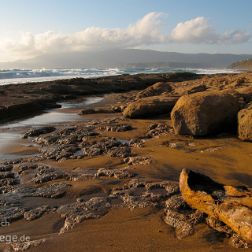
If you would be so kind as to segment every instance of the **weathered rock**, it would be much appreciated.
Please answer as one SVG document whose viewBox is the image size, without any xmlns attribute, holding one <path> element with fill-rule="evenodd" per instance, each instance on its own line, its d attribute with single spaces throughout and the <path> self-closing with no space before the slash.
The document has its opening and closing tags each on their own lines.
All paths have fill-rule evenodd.
<svg viewBox="0 0 252 252">
<path fill-rule="evenodd" d="M 169 93 L 172 89 L 168 82 L 159 82 L 147 88 L 142 91 L 139 92 L 136 97 L 137 99 L 147 97 L 153 96 L 157 96 L 162 94 L 165 93 Z"/>
<path fill-rule="evenodd" d="M 56 128 L 54 127 L 48 126 L 44 126 L 46 127 L 34 128 L 36 129 L 31 129 L 24 134 L 23 138 L 34 137 L 36 137 L 40 135 L 50 133 L 56 130 Z"/>
<path fill-rule="evenodd" d="M 153 123 L 155 124 L 151 124 L 148 129 L 148 132 L 146 133 L 146 137 L 150 138 L 162 136 L 160 135 L 166 135 L 170 133 L 171 131 L 171 129 L 167 123 Z"/>
<path fill-rule="evenodd" d="M 180 190 L 185 201 L 192 207 L 199 210 L 224 223 L 245 240 L 248 242 L 252 242 L 252 191 L 244 187 L 239 187 L 237 188 L 220 184 L 201 174 L 190 171 L 182 170 L 180 177 Z"/>
<path fill-rule="evenodd" d="M 165 204 L 166 208 L 174 210 L 179 210 L 188 208 L 188 206 L 184 200 L 183 199 L 181 195 L 173 195 L 173 196 L 166 200 Z"/>
<path fill-rule="evenodd" d="M 24 219 L 28 221 L 31 221 L 41 217 L 48 209 L 48 206 L 41 206 L 39 207 L 38 207 L 34 209 L 27 211 L 24 213 Z"/>
<path fill-rule="evenodd" d="M 47 166 L 42 166 L 40 167 L 39 167 L 34 177 L 33 181 L 36 183 L 43 183 L 54 180 L 61 179 L 65 179 L 69 178 L 69 175 L 65 172 L 62 170 L 54 168 Z"/>
<path fill-rule="evenodd" d="M 131 148 L 128 146 L 124 146 L 120 147 L 114 148 L 109 151 L 110 156 L 113 157 L 117 157 L 126 158 L 130 156 L 131 156 Z"/>
<path fill-rule="evenodd" d="M 114 125 L 108 126 L 104 129 L 106 129 L 106 131 L 117 132 L 122 132 L 129 131 L 133 129 L 131 125 L 123 124 L 119 125 Z"/>
<path fill-rule="evenodd" d="M 23 207 L 17 206 L 7 206 L 9 205 L 2 207 L 2 209 L 0 211 L 0 219 L 3 220 L 10 222 L 12 222 L 23 218 L 23 217 L 25 210 Z"/>
<path fill-rule="evenodd" d="M 11 243 L 11 246 L 13 250 L 18 252 L 19 251 L 25 251 L 31 248 L 36 247 L 40 245 L 46 241 L 46 239 L 33 240 L 31 241 L 28 239 L 30 241 L 20 242 Z"/>
<path fill-rule="evenodd" d="M 248 103 L 252 101 L 252 89 L 251 85 L 247 87 L 244 87 L 238 88 L 235 90 L 239 93 L 240 97 L 244 99 L 245 103 Z"/>
<path fill-rule="evenodd" d="M 61 217 L 65 218 L 65 222 L 64 225 L 60 231 L 60 233 L 63 233 L 71 229 L 77 224 L 87 219 L 94 219 L 99 218 L 106 214 L 111 206 L 106 197 L 95 197 L 85 202 L 77 202 L 67 205 L 61 206 L 57 211 L 61 216 Z"/>
<path fill-rule="evenodd" d="M 207 87 L 204 85 L 197 85 L 199 86 L 195 86 L 185 92 L 188 94 L 191 94 L 199 92 L 202 92 L 207 90 Z"/>
<path fill-rule="evenodd" d="M 229 92 L 211 91 L 207 91 L 189 95 L 185 95 L 180 98 L 173 109 L 171 113 L 171 118 L 173 127 L 176 134 L 187 135 L 199 136 L 203 136 L 218 133 L 224 131 L 230 130 L 235 128 L 237 124 L 237 114 L 240 108 L 239 98 L 233 93 Z"/>
<path fill-rule="evenodd" d="M 165 95 L 161 96 L 155 96 L 151 97 L 143 98 L 131 103 L 127 106 L 123 112 L 124 117 L 135 118 L 152 117 L 161 114 L 169 114 L 174 106 L 178 98 L 176 97 L 163 96 Z"/>
<path fill-rule="evenodd" d="M 186 237 L 191 235 L 194 232 L 193 225 L 188 222 L 188 220 L 187 216 L 172 210 L 168 209 L 166 212 L 164 220 L 166 224 L 175 228 L 176 237 L 179 239 L 182 239 Z"/>
<path fill-rule="evenodd" d="M 237 234 L 233 234 L 231 238 L 230 237 L 229 242 L 231 245 L 232 246 L 236 248 L 245 249 L 251 248 L 251 244 L 249 244 L 239 236 Z"/>
<path fill-rule="evenodd" d="M 238 117 L 238 135 L 241 140 L 248 141 L 252 141 L 252 105 L 247 108 L 240 111 L 239 110 Z"/>
<path fill-rule="evenodd" d="M 112 169 L 100 168 L 95 175 L 97 177 L 113 177 L 117 179 L 122 179 L 131 178 L 135 176 L 135 174 L 134 173 L 129 171 L 126 169 Z"/>
<path fill-rule="evenodd" d="M 126 163 L 131 166 L 138 165 L 149 165 L 152 161 L 150 157 L 142 156 L 138 156 L 134 157 L 128 157 L 123 160 Z"/>
</svg>

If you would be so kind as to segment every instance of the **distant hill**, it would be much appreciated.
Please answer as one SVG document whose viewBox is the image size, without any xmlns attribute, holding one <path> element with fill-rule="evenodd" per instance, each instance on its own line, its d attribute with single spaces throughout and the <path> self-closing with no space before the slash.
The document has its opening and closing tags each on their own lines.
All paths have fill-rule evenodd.
<svg viewBox="0 0 252 252">
<path fill-rule="evenodd" d="M 111 67 L 138 66 L 148 65 L 149 66 L 159 66 L 182 67 L 209 68 L 225 68 L 234 62 L 244 60 L 248 58 L 252 58 L 252 55 L 219 54 L 207 54 L 203 53 L 197 54 L 188 54 L 172 52 L 165 52 L 150 50 L 126 49 L 117 49 L 113 50 L 84 52 L 78 52 L 44 55 L 32 59 L 21 61 L 2 63 L 0 63 L 0 68 L 30 68 L 80 68 L 103 67 Z"/>
<path fill-rule="evenodd" d="M 251 59 L 243 60 L 236 62 L 232 64 L 231 63 L 231 68 L 242 70 L 248 70 L 252 71 L 252 57 Z"/>
</svg>

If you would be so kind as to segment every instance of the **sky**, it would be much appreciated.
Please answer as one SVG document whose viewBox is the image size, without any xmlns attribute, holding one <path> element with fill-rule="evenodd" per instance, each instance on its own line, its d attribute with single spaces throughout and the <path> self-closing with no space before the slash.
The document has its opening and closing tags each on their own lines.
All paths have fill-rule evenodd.
<svg viewBox="0 0 252 252">
<path fill-rule="evenodd" d="M 221 53 L 252 54 L 252 17 L 251 13 L 252 7 L 252 0 L 119 0 L 17 0 L 0 0 L 0 62 L 27 59 L 42 55 L 75 51 L 81 51 L 100 50 L 118 48 L 133 48 L 192 53 Z"/>
</svg>

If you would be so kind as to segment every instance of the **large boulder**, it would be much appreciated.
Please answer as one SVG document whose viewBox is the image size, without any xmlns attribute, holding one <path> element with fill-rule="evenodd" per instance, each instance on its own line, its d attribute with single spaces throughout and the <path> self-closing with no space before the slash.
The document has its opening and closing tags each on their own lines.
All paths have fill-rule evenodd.
<svg viewBox="0 0 252 252">
<path fill-rule="evenodd" d="M 162 94 L 165 93 L 169 93 L 172 89 L 168 82 L 158 82 L 153 85 L 141 91 L 137 94 L 137 99 L 147 97 L 153 96 L 157 96 Z"/>
<path fill-rule="evenodd" d="M 240 111 L 239 110 L 238 117 L 238 135 L 241 140 L 248 141 L 252 141 L 252 105 L 250 106 Z"/>
<path fill-rule="evenodd" d="M 239 97 L 235 92 L 223 91 L 206 91 L 182 96 L 177 102 L 171 113 L 171 118 L 173 127 L 176 134 L 186 135 L 201 136 L 209 135 L 224 131 L 229 130 L 236 127 L 237 123 L 237 114 L 240 108 Z"/>
<path fill-rule="evenodd" d="M 170 113 L 178 98 L 176 97 L 158 96 L 155 96 L 151 97 L 143 98 L 131 103 L 124 109 L 123 114 L 125 117 L 132 118 L 138 118 L 151 117 L 162 114 L 168 114 Z"/>
<path fill-rule="evenodd" d="M 244 87 L 238 88 L 236 90 L 238 93 L 240 97 L 244 99 L 245 103 L 248 103 L 252 101 L 252 86 L 248 86 Z"/>
</svg>

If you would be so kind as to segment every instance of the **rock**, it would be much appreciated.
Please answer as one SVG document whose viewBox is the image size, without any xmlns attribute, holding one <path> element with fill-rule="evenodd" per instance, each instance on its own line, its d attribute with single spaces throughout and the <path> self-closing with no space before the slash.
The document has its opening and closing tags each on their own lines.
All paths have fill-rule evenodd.
<svg viewBox="0 0 252 252">
<path fill-rule="evenodd" d="M 11 243 L 11 246 L 13 250 L 18 252 L 19 251 L 25 251 L 31 248 L 36 247 L 40 245 L 46 241 L 46 239 L 42 239 L 30 241 L 29 237 L 27 236 L 28 241 L 20 242 Z"/>
<path fill-rule="evenodd" d="M 131 172 L 126 169 L 112 169 L 100 168 L 95 175 L 97 177 L 113 177 L 117 179 L 122 179 L 131 178 L 135 176 L 135 174 Z"/>
<path fill-rule="evenodd" d="M 207 87 L 204 85 L 197 85 L 199 86 L 195 86 L 185 92 L 188 94 L 191 94 L 199 92 L 202 92 L 207 90 Z"/>
<path fill-rule="evenodd" d="M 125 109 L 125 105 L 114 105 L 116 106 L 112 106 L 112 108 L 111 108 L 114 113 L 120 113 Z"/>
<path fill-rule="evenodd" d="M 152 160 L 150 157 L 142 156 L 137 156 L 135 157 L 128 157 L 123 160 L 126 163 L 130 166 L 139 165 L 147 165 L 151 164 Z"/>
<path fill-rule="evenodd" d="M 23 218 L 25 210 L 24 209 L 24 208 L 17 206 L 4 206 L 0 211 L 0 219 L 3 220 L 10 222 L 12 222 Z"/>
<path fill-rule="evenodd" d="M 240 108 L 239 98 L 233 93 L 229 92 L 213 91 L 207 91 L 189 95 L 185 95 L 180 98 L 173 109 L 171 113 L 171 118 L 173 127 L 176 134 L 187 135 L 200 136 L 204 136 L 214 134 L 236 128 L 237 122 L 237 114 Z"/>
<path fill-rule="evenodd" d="M 9 164 L 0 164 L 0 172 L 12 171 L 11 170 L 13 169 L 13 165 Z"/>
<path fill-rule="evenodd" d="M 131 148 L 128 146 L 124 146 L 120 147 L 114 148 L 109 151 L 110 156 L 113 157 L 117 157 L 126 158 L 130 156 L 131 156 Z"/>
<path fill-rule="evenodd" d="M 129 131 L 133 129 L 131 125 L 123 124 L 119 125 L 114 125 L 108 126 L 104 129 L 106 129 L 106 131 L 117 132 L 122 132 Z"/>
<path fill-rule="evenodd" d="M 175 211 L 168 209 L 166 212 L 164 220 L 166 224 L 175 228 L 176 237 L 179 239 L 182 239 L 193 234 L 194 231 L 193 226 L 193 225 L 188 222 L 188 220 L 187 216 L 179 213 Z"/>
<path fill-rule="evenodd" d="M 70 184 L 62 183 L 55 183 L 46 186 L 37 188 L 33 194 L 30 196 L 36 197 L 53 198 L 58 198 L 63 197 L 66 193 L 68 189 L 71 185 Z"/>
<path fill-rule="evenodd" d="M 232 229 L 230 228 L 222 222 L 217 219 L 213 217 L 208 216 L 206 219 L 206 223 L 212 228 L 217 231 L 222 233 L 231 234 L 233 233 Z"/>
<path fill-rule="evenodd" d="M 188 205 L 205 213 L 211 217 L 215 218 L 219 221 L 223 222 L 246 241 L 248 242 L 252 242 L 252 191 L 245 187 L 239 187 L 225 186 L 216 182 L 204 175 L 183 169 L 180 175 L 180 189 L 183 198 Z"/>
<path fill-rule="evenodd" d="M 243 249 L 247 249 L 251 247 L 251 244 L 249 244 L 236 234 L 233 234 L 231 238 L 230 237 L 229 242 L 233 247 L 241 249 L 241 248 Z"/>
<path fill-rule="evenodd" d="M 239 111 L 238 116 L 238 133 L 239 139 L 243 140 L 244 141 L 252 141 L 252 105 L 249 107 Z"/>
<path fill-rule="evenodd" d="M 50 133 L 56 130 L 56 128 L 55 127 L 47 126 L 46 127 L 42 127 L 33 129 L 31 129 L 24 134 L 23 138 L 34 137 L 36 137 L 40 135 Z"/>
<path fill-rule="evenodd" d="M 42 166 L 40 167 L 39 167 L 34 177 L 33 181 L 36 183 L 44 183 L 46 182 L 55 180 L 60 179 L 65 179 L 69 178 L 69 175 L 62 170 L 54 168 L 47 166 Z"/>
<path fill-rule="evenodd" d="M 115 111 L 111 109 L 101 108 L 96 108 L 92 109 L 83 109 L 80 113 L 80 115 L 94 114 L 105 113 L 114 113 Z"/>
<path fill-rule="evenodd" d="M 28 221 L 31 221 L 35 219 L 39 218 L 48 210 L 48 206 L 42 206 L 38 207 L 34 209 L 27 211 L 24 213 L 24 219 Z"/>
<path fill-rule="evenodd" d="M 173 196 L 166 200 L 165 204 L 166 208 L 174 210 L 179 210 L 188 208 L 188 206 L 184 200 L 183 199 L 181 195 L 173 195 Z"/>
<path fill-rule="evenodd" d="M 252 101 L 252 89 L 251 85 L 247 87 L 245 87 L 237 88 L 236 90 L 239 94 L 242 99 L 244 99 L 245 103 L 248 103 Z"/>
<path fill-rule="evenodd" d="M 154 96 L 158 96 L 164 93 L 168 93 L 171 92 L 172 89 L 168 82 L 159 82 L 147 88 L 142 91 L 139 92 L 136 97 L 138 99 L 146 97 Z"/>
<path fill-rule="evenodd" d="M 60 233 L 63 233 L 71 229 L 77 224 L 87 219 L 96 219 L 101 217 L 105 215 L 108 211 L 111 206 L 106 197 L 95 197 L 85 202 L 77 202 L 67 205 L 61 206 L 57 211 L 61 216 L 61 217 L 65 218 L 65 222 L 64 225 L 60 231 Z"/>
<path fill-rule="evenodd" d="M 15 166 L 15 170 L 19 173 L 17 174 L 22 174 L 24 171 L 29 170 L 33 170 L 39 167 L 37 166 L 39 165 L 32 163 L 34 162 L 28 163 L 30 162 L 23 162 L 25 163 L 20 163 L 16 165 Z"/>
<path fill-rule="evenodd" d="M 161 96 L 155 96 L 151 97 L 143 98 L 131 103 L 124 109 L 123 114 L 126 117 L 133 118 L 137 118 L 152 117 L 161 114 L 169 114 L 171 111 L 177 100 L 177 97 Z"/>
<path fill-rule="evenodd" d="M 165 123 L 154 123 L 156 124 L 151 124 L 148 129 L 148 133 L 147 131 L 146 136 L 148 138 L 158 137 L 162 135 L 166 135 L 170 133 L 171 132 L 171 128 L 169 126 L 167 122 L 167 124 Z"/>
</svg>

